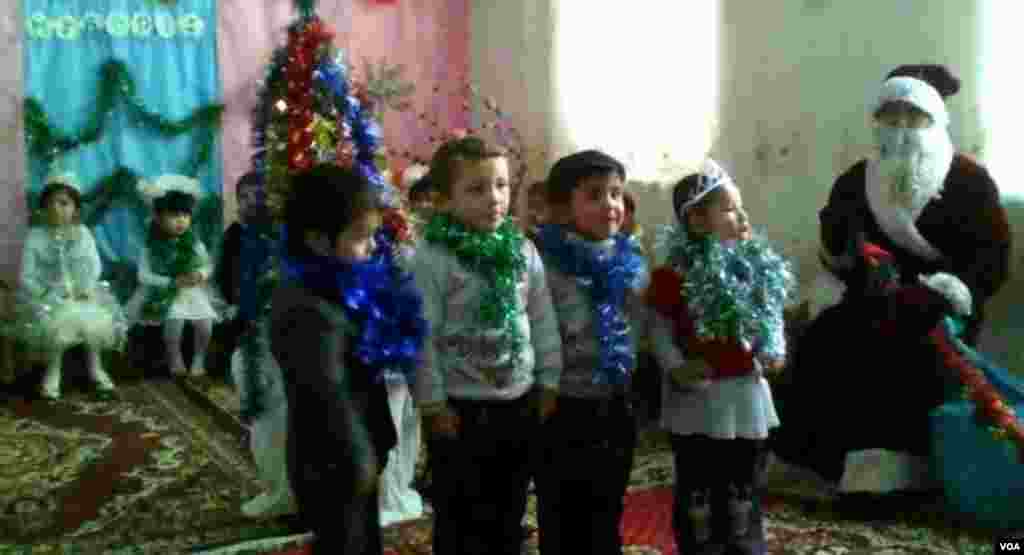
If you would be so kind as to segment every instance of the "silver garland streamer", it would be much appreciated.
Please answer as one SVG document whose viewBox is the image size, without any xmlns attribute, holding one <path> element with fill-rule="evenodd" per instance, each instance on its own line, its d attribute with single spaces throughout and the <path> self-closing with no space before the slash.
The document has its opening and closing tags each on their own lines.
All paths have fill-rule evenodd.
<svg viewBox="0 0 1024 555">
<path fill-rule="evenodd" d="M 706 339 L 736 339 L 748 350 L 756 349 L 766 355 L 781 357 L 786 353 L 782 334 L 776 332 L 784 327 L 783 309 L 796 295 L 796 280 L 790 263 L 777 253 L 759 231 L 748 240 L 726 244 L 712 237 L 691 237 L 682 226 L 672 225 L 661 228 L 656 237 L 656 257 L 675 267 L 685 278 L 682 292 L 694 320 L 697 336 Z"/>
</svg>

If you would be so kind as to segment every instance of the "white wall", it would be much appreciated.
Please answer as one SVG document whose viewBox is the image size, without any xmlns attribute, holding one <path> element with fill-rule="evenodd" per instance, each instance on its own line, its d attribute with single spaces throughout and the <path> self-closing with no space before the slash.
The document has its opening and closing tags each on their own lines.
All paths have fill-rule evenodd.
<svg viewBox="0 0 1024 555">
<path fill-rule="evenodd" d="M 962 151 L 979 152 L 985 147 L 978 114 L 979 13 L 977 3 L 963 0 L 857 0 L 774 0 L 757 2 L 723 0 L 721 138 L 715 154 L 725 161 L 743 187 L 745 200 L 752 213 L 799 263 L 802 284 L 807 285 L 820 270 L 814 252 L 818 245 L 817 211 L 824 205 L 833 180 L 866 152 L 871 137 L 867 122 L 868 104 L 877 86 L 891 68 L 904 63 L 940 62 L 949 65 L 962 80 L 961 92 L 949 101 L 952 139 Z M 982 340 L 984 350 L 1006 364 L 1024 369 L 1024 338 L 1024 313 L 1014 308 L 1024 296 L 1020 281 L 1013 278 L 989 305 L 989 326 Z M 1024 207 L 1010 201 L 1011 225 L 1024 230 Z M 1019 247 L 1013 255 L 1015 270 L 1021 257 Z"/>
<path fill-rule="evenodd" d="M 522 135 L 527 149 L 526 155 L 529 161 L 526 184 L 545 178 L 550 162 L 548 155 L 552 144 L 551 126 L 547 124 L 554 118 L 551 99 L 553 93 L 550 66 L 552 47 L 552 0 L 517 0 L 513 1 L 473 0 L 471 6 L 470 57 L 472 82 L 478 86 L 481 94 L 493 97 Z M 521 207 L 525 206 L 525 195 L 520 195 Z"/>
<path fill-rule="evenodd" d="M 870 99 L 888 71 L 903 63 L 945 63 L 963 80 L 961 92 L 949 101 L 954 142 L 964 151 L 977 152 L 985 146 L 979 129 L 977 68 L 979 15 L 977 1 L 956 0 L 721 0 L 721 40 L 720 135 L 712 154 L 726 165 L 740 184 L 751 216 L 798 264 L 802 285 L 809 285 L 820 269 L 815 254 L 818 244 L 818 214 L 836 177 L 866 153 L 870 140 L 867 111 Z M 472 50 L 474 79 L 487 90 L 498 90 L 512 116 L 538 144 L 550 145 L 549 94 L 554 94 L 546 68 L 550 65 L 550 41 L 542 37 L 550 22 L 550 0 L 495 2 L 478 0 L 473 3 Z M 1013 279 L 990 304 L 989 328 L 983 339 L 983 348 L 1005 364 L 1024 369 L 1024 344 L 1024 310 L 1013 310 L 1024 298 L 1021 281 Z M 672 221 L 671 199 L 667 190 L 639 186 L 636 191 L 642 221 L 649 226 Z M 1024 230 L 1024 206 L 1010 204 L 1011 224 Z M 685 71 L 686 56 L 708 54 L 682 52 L 665 66 Z M 1013 264 L 1022 257 L 1015 251 Z"/>
</svg>

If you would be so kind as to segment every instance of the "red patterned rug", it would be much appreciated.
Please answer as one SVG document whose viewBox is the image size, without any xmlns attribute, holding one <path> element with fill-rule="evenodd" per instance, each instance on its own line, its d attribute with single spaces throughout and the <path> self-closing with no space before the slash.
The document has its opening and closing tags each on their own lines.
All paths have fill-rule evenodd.
<svg viewBox="0 0 1024 555">
<path fill-rule="evenodd" d="M 623 551 L 628 555 L 677 555 L 672 535 L 671 520 L 672 488 L 660 487 L 654 489 L 631 492 L 627 495 L 622 527 L 624 542 L 628 547 Z M 385 542 L 389 547 L 385 549 L 385 555 L 427 555 L 432 553 L 430 545 L 430 523 L 428 519 L 416 521 L 384 529 Z M 308 545 L 295 545 L 265 555 L 310 555 Z M 537 533 L 536 529 L 527 543 L 527 553 L 537 553 Z M 265 553 L 254 549 L 236 551 L 239 555 Z M 309 538 L 302 538 L 292 542 L 305 544 Z"/>
<path fill-rule="evenodd" d="M 814 509 L 801 502 L 770 495 L 765 499 L 765 524 L 768 553 L 789 555 L 946 554 L 987 554 L 992 552 L 991 538 L 969 536 L 950 529 L 913 522 L 914 518 L 885 522 L 865 522 L 843 521 L 821 509 Z M 662 485 L 648 489 L 630 491 L 627 495 L 622 531 L 626 546 L 623 551 L 625 555 L 677 555 L 671 529 L 672 492 L 670 487 Z M 429 518 L 385 528 L 386 555 L 431 555 Z M 223 551 L 210 552 L 211 555 L 309 555 L 308 543 L 310 538 L 305 537 L 288 540 L 257 542 Z M 522 553 L 532 555 L 537 554 L 537 532 L 535 528 Z"/>
<path fill-rule="evenodd" d="M 190 401 L 178 385 L 170 381 L 122 383 L 117 400 L 99 400 L 89 392 L 69 391 L 58 404 L 12 397 L 0 400 L 0 553 L 168 553 L 184 553 L 197 544 L 236 542 L 252 537 L 247 531 L 254 524 L 239 513 L 241 503 L 262 490 L 238 434 L 217 424 L 210 414 Z"/>
</svg>

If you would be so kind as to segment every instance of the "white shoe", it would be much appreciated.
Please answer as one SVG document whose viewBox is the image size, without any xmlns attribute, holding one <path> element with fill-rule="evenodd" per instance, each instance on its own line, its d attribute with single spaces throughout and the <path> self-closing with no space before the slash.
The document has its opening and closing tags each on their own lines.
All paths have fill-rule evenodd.
<svg viewBox="0 0 1024 555">
<path fill-rule="evenodd" d="M 270 518 L 292 514 L 297 512 L 297 508 L 292 496 L 274 495 L 263 493 L 243 504 L 241 510 L 244 516 L 251 518 Z"/>
<path fill-rule="evenodd" d="M 95 369 L 90 372 L 90 377 L 96 384 L 98 390 L 106 392 L 115 390 L 116 387 L 109 375 L 102 369 Z"/>
<path fill-rule="evenodd" d="M 49 387 L 45 385 L 41 385 L 39 389 L 40 394 L 44 399 L 53 400 L 55 401 L 60 399 L 61 394 L 59 386 L 53 387 Z"/>
<path fill-rule="evenodd" d="M 40 386 L 40 393 L 42 397 L 52 400 L 59 400 L 61 395 L 61 371 L 58 369 L 48 369 Z"/>
<path fill-rule="evenodd" d="M 191 368 L 189 375 L 193 378 L 198 378 L 206 376 L 208 374 L 204 368 Z"/>
</svg>

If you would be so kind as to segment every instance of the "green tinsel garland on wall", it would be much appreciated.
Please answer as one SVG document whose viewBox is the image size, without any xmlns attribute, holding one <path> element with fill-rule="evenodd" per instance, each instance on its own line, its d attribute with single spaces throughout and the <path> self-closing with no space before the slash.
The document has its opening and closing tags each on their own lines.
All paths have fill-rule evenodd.
<svg viewBox="0 0 1024 555">
<path fill-rule="evenodd" d="M 32 162 L 49 165 L 66 154 L 99 141 L 106 131 L 106 123 L 115 107 L 123 102 L 135 124 L 157 133 L 167 139 L 191 132 L 197 133 L 195 150 L 178 173 L 196 177 L 211 159 L 224 108 L 223 104 L 212 104 L 200 107 L 181 120 L 171 120 L 147 108 L 137 92 L 136 82 L 124 62 L 110 59 L 101 66 L 94 112 L 78 131 L 65 132 L 53 126 L 41 103 L 33 98 L 26 99 L 24 116 L 27 152 Z M 150 212 L 136 190 L 140 175 L 131 169 L 121 166 L 99 181 L 82 196 L 81 222 L 92 229 L 100 224 L 110 209 L 119 206 L 127 208 L 139 218 L 140 226 L 144 227 Z M 195 207 L 193 227 L 212 256 L 216 257 L 220 249 L 222 230 L 222 203 L 219 195 L 208 195 Z M 123 297 L 130 293 L 135 271 L 122 262 L 112 262 L 110 269 L 116 290 Z M 27 191 L 27 204 L 31 209 L 30 225 L 42 223 L 43 212 L 38 209 L 38 192 Z"/>
<path fill-rule="evenodd" d="M 311 17 L 315 15 L 316 5 L 316 0 L 296 0 L 296 6 L 299 12 L 300 17 L 304 17 L 306 18 Z"/>
<path fill-rule="evenodd" d="M 101 66 L 99 86 L 94 104 L 95 109 L 88 120 L 78 132 L 65 133 L 53 126 L 41 103 L 33 97 L 25 100 L 25 127 L 27 148 L 31 157 L 48 162 L 79 148 L 96 142 L 102 137 L 110 114 L 119 101 L 124 102 L 139 125 L 153 130 L 166 137 L 174 137 L 201 127 L 208 129 L 218 127 L 225 106 L 218 104 L 212 104 L 198 108 L 189 116 L 179 121 L 170 120 L 148 109 L 138 96 L 136 82 L 123 62 L 116 60 L 110 60 Z"/>
</svg>

